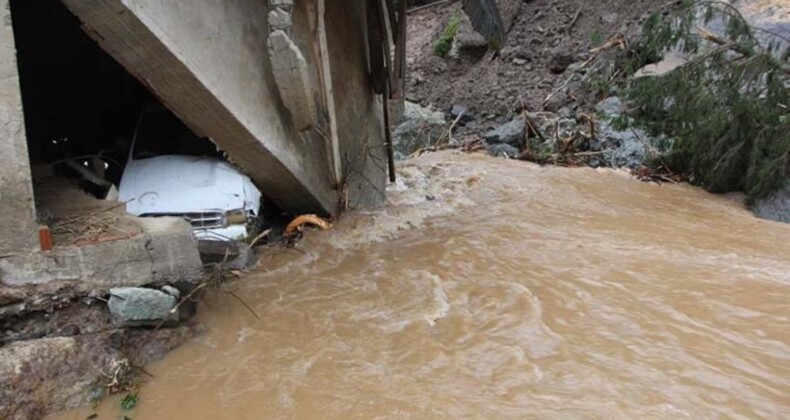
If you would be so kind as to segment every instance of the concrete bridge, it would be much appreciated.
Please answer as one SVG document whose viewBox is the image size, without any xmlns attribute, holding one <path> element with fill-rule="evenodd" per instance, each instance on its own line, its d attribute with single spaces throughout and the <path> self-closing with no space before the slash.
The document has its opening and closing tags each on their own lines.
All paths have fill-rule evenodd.
<svg viewBox="0 0 790 420">
<path fill-rule="evenodd" d="M 371 53 L 380 60 L 383 51 L 370 47 L 371 2 L 362 0 L 193 0 L 61 0 L 82 23 L 84 31 L 197 134 L 209 138 L 262 189 L 265 198 L 292 212 L 312 211 L 335 214 L 344 206 L 360 206 L 383 200 L 388 160 L 385 153 L 382 96 L 376 93 L 376 65 L 371 66 Z M 7 229 L 0 241 L 0 254 L 35 249 L 37 243 L 35 210 L 20 95 L 9 0 L 0 0 L 0 10 L 3 14 L 0 43 L 0 147 L 5 165 L 0 171 L 0 186 L 3 191 L 0 217 Z"/>
</svg>

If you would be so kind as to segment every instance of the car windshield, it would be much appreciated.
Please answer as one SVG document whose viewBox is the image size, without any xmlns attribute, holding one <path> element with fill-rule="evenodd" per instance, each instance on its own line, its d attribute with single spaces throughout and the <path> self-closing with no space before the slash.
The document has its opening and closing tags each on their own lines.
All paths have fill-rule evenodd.
<svg viewBox="0 0 790 420">
<path fill-rule="evenodd" d="M 218 156 L 219 152 L 211 141 L 197 136 L 173 114 L 165 110 L 144 112 L 139 126 L 132 156 L 133 159 L 141 159 L 164 155 L 214 156 Z"/>
</svg>

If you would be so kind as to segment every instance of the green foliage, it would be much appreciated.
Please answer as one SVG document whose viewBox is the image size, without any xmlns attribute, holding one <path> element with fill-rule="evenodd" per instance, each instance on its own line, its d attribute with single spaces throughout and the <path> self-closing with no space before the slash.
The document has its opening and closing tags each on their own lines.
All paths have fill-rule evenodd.
<svg viewBox="0 0 790 420">
<path fill-rule="evenodd" d="M 589 78 L 583 82 L 583 87 L 587 90 L 595 94 L 597 98 L 605 98 L 609 96 L 613 85 L 612 81 L 605 78 L 593 75 Z"/>
<path fill-rule="evenodd" d="M 599 28 L 595 28 L 590 34 L 590 46 L 593 48 L 600 46 L 605 42 L 604 34 L 603 33 Z"/>
<path fill-rule="evenodd" d="M 644 65 L 658 61 L 668 49 L 678 49 L 695 57 L 686 64 L 661 77 L 644 77 L 632 81 L 626 96 L 639 111 L 634 121 L 655 134 L 666 134 L 676 139 L 673 149 L 663 160 L 664 165 L 675 172 L 687 174 L 692 182 L 715 192 L 745 191 L 749 202 L 780 188 L 790 172 L 790 80 L 787 63 L 790 50 L 780 53 L 778 41 L 761 46 L 745 19 L 730 4 L 712 1 L 685 2 L 681 10 L 666 16 L 654 15 L 645 22 L 643 38 L 623 63 L 625 72 L 631 74 Z M 719 42 L 709 42 L 696 27 L 715 20 L 724 23 L 724 34 L 713 34 Z"/>
<path fill-rule="evenodd" d="M 128 394 L 121 400 L 120 404 L 122 409 L 126 411 L 132 410 L 136 407 L 139 402 L 139 398 L 137 392 L 133 392 Z"/>
<path fill-rule="evenodd" d="M 459 29 L 461 20 L 458 15 L 452 16 L 437 40 L 434 45 L 434 53 L 440 57 L 445 57 L 449 52 L 452 46 L 452 43 Z"/>
</svg>

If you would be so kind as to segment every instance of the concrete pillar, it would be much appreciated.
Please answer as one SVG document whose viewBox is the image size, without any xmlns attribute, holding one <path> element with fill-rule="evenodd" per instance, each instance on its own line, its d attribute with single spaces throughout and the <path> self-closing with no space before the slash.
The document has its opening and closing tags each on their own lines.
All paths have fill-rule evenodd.
<svg viewBox="0 0 790 420">
<path fill-rule="evenodd" d="M 383 105 L 380 96 L 374 94 L 372 80 L 369 70 L 368 61 L 365 0 L 326 0 L 326 29 L 332 76 L 332 89 L 337 106 L 338 134 L 340 141 L 340 152 L 349 207 L 367 206 L 384 201 L 387 171 L 387 157 L 384 145 Z"/>
<path fill-rule="evenodd" d="M 30 167 L 24 121 L 12 23 L 8 0 L 0 0 L 0 12 L 2 16 L 0 20 L 0 158 L 2 162 L 0 166 L 0 258 L 14 254 L 25 253 L 36 248 L 37 240 L 37 228 Z"/>
<path fill-rule="evenodd" d="M 85 25 L 86 31 L 111 55 L 144 84 L 197 133 L 209 137 L 262 188 L 265 196 L 287 210 L 336 212 L 341 193 L 333 181 L 325 144 L 308 139 L 295 128 L 279 94 L 268 57 L 268 2 L 261 0 L 63 0 L 66 5 Z"/>
</svg>

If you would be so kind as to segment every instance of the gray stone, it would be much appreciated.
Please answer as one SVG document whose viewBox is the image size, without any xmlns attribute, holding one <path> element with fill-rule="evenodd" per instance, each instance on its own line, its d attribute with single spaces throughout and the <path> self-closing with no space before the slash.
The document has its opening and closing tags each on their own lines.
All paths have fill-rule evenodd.
<svg viewBox="0 0 790 420">
<path fill-rule="evenodd" d="M 272 64 L 272 69 L 280 95 L 285 105 L 291 113 L 294 124 L 298 130 L 303 131 L 310 129 L 317 124 L 317 111 L 309 74 L 307 62 L 299 49 L 286 33 L 281 30 L 276 30 L 270 36 L 268 42 L 270 60 Z"/>
<path fill-rule="evenodd" d="M 573 102 L 573 99 L 569 97 L 563 92 L 558 92 L 550 97 L 549 100 L 544 103 L 544 110 L 546 111 L 555 113 L 559 111 L 563 108 L 569 105 Z"/>
<path fill-rule="evenodd" d="M 166 285 L 161 288 L 163 292 L 167 293 L 167 294 L 176 298 L 176 299 L 180 298 L 181 293 L 178 289 L 169 285 Z"/>
<path fill-rule="evenodd" d="M 270 11 L 268 17 L 269 30 L 272 31 L 282 30 L 283 31 L 289 31 L 293 23 L 291 13 L 284 9 L 277 8 Z"/>
<path fill-rule="evenodd" d="M 564 47 L 561 46 L 556 48 L 551 51 L 551 57 L 549 65 L 549 69 L 554 73 L 558 74 L 564 72 L 569 66 L 575 62 L 575 58 L 573 54 L 568 50 Z"/>
<path fill-rule="evenodd" d="M 771 220 L 787 223 L 790 223 L 790 179 L 786 179 L 784 188 L 771 194 L 768 197 L 757 199 L 753 206 L 753 210 L 756 215 L 761 218 Z"/>
<path fill-rule="evenodd" d="M 178 319 L 177 314 L 171 313 L 177 302 L 175 297 L 161 291 L 153 289 L 132 287 L 110 289 L 109 309 L 116 323 L 126 326 L 154 326 L 168 319 Z"/>
<path fill-rule="evenodd" d="M 251 268 L 257 262 L 257 258 L 253 250 L 247 245 L 242 243 L 239 247 L 238 256 L 232 260 L 226 263 L 226 268 L 233 270 L 245 270 Z"/>
<path fill-rule="evenodd" d="M 26 303 L 18 303 L 16 304 L 7 305 L 3 306 L 0 306 L 0 320 L 8 317 L 17 316 L 25 312 L 26 308 Z"/>
<path fill-rule="evenodd" d="M 500 143 L 488 145 L 488 151 L 489 155 L 496 157 L 507 158 L 512 158 L 519 157 L 520 153 L 519 149 L 508 144 Z"/>
<path fill-rule="evenodd" d="M 467 107 L 463 105 L 456 104 L 452 105 L 448 111 L 450 117 L 454 122 L 457 118 L 460 123 L 464 124 L 470 122 L 475 119 L 474 115 L 471 113 Z"/>
<path fill-rule="evenodd" d="M 293 5 L 293 0 L 269 0 L 270 7 L 292 7 Z"/>
<path fill-rule="evenodd" d="M 618 97 L 609 97 L 596 104 L 595 108 L 598 113 L 604 116 L 613 117 L 621 115 L 623 106 L 622 100 Z"/>
<path fill-rule="evenodd" d="M 393 141 L 397 159 L 403 159 L 421 148 L 429 147 L 437 142 L 447 129 L 447 124 L 442 113 L 428 109 L 407 101 L 405 103 L 403 116 L 401 122 L 397 125 L 393 131 Z"/>
<path fill-rule="evenodd" d="M 665 152 L 671 148 L 672 140 L 667 138 L 657 138 L 651 136 L 643 130 L 638 128 L 631 128 L 621 131 L 614 128 L 610 122 L 600 121 L 598 129 L 597 140 L 591 144 L 591 150 L 596 151 L 600 150 L 604 151 L 603 156 L 608 166 L 617 167 L 635 168 L 646 164 L 648 160 L 657 155 Z"/>
<path fill-rule="evenodd" d="M 465 61 L 476 61 L 482 58 L 488 50 L 488 43 L 484 37 L 475 31 L 472 27 L 468 17 L 464 14 L 461 19 L 461 23 L 452 43 L 451 49 L 448 54 L 451 59 Z"/>
<path fill-rule="evenodd" d="M 525 133 L 526 125 L 523 118 L 517 118 L 499 127 L 484 134 L 484 140 L 489 144 L 494 144 L 503 143 L 517 148 L 521 147 L 525 139 Z"/>
<path fill-rule="evenodd" d="M 508 32 L 513 25 L 520 14 L 524 0 L 496 0 L 497 7 L 501 16 L 505 31 Z"/>
</svg>

